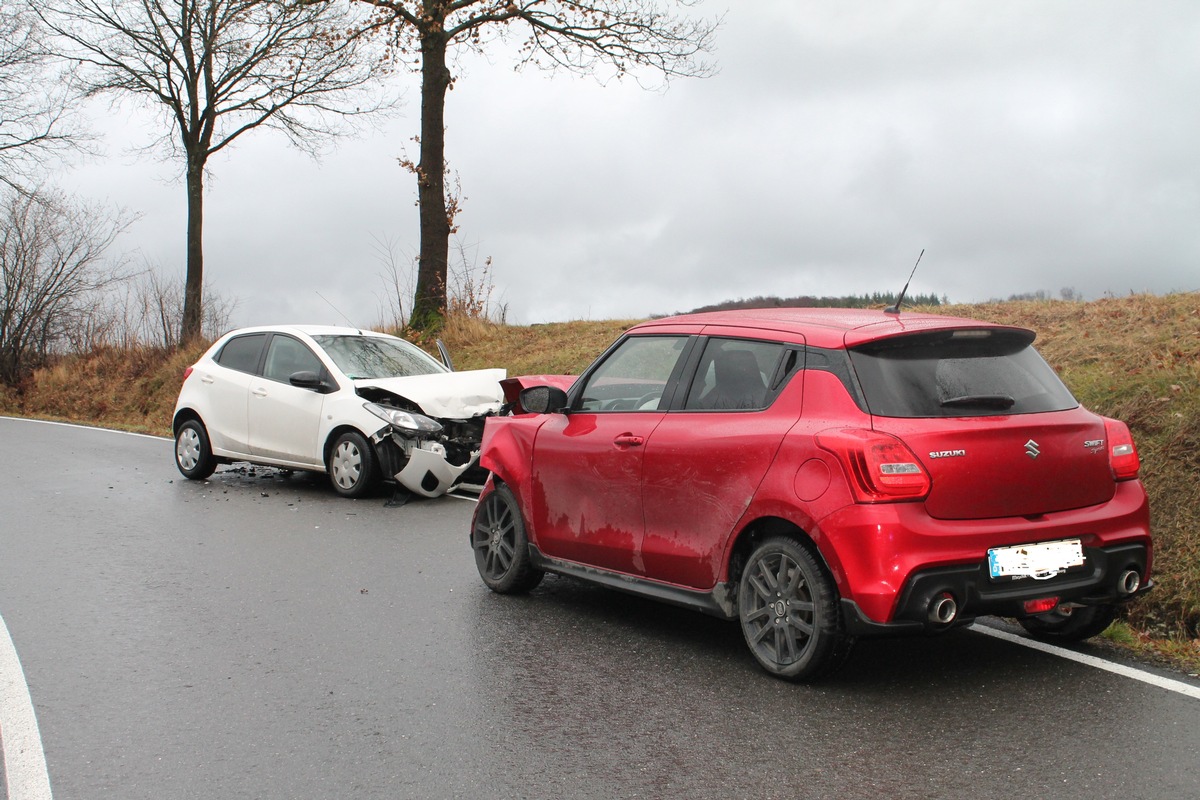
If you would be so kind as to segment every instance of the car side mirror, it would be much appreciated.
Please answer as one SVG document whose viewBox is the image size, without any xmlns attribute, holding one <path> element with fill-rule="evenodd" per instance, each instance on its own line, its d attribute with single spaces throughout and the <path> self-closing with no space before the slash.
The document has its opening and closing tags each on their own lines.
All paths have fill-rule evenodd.
<svg viewBox="0 0 1200 800">
<path fill-rule="evenodd" d="M 568 400 L 566 392 L 559 388 L 548 386 L 537 386 L 522 390 L 518 397 L 518 403 L 525 412 L 539 414 L 553 413 L 564 410 L 568 405 Z"/>
<path fill-rule="evenodd" d="M 313 390 L 322 393 L 328 392 L 329 386 L 321 378 L 319 374 L 313 371 L 304 370 L 296 372 L 290 375 L 289 381 L 293 386 Z"/>
</svg>

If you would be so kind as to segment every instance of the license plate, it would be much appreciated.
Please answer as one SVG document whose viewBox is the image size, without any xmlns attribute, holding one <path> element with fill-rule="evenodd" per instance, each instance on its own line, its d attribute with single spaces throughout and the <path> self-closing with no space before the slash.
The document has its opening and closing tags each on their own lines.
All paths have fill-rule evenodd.
<svg viewBox="0 0 1200 800">
<path fill-rule="evenodd" d="M 988 554 L 989 571 L 992 578 L 1011 577 L 1027 577 L 1039 580 L 1049 579 L 1071 568 L 1085 564 L 1080 539 L 1071 539 L 989 549 Z"/>
</svg>

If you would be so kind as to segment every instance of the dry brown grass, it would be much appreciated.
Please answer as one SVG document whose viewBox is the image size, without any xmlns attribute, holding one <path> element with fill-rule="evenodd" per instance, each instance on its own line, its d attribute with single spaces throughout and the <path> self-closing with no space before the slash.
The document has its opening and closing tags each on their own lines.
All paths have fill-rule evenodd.
<svg viewBox="0 0 1200 800">
<path fill-rule="evenodd" d="M 1200 293 L 1156 297 L 1139 295 L 1088 302 L 1019 302 L 921 309 L 1018 325 L 1038 331 L 1038 347 L 1087 408 L 1128 422 L 1143 458 L 1142 476 L 1150 495 L 1156 548 L 1155 579 L 1159 587 L 1129 610 L 1128 621 L 1157 640 L 1195 641 L 1200 627 Z M 102 350 L 85 357 L 65 359 L 35 375 L 20 395 L 0 388 L 0 411 L 169 435 L 171 414 L 184 368 L 195 361 L 205 348 L 200 345 L 182 352 Z M 442 333 L 459 369 L 503 367 L 511 374 L 578 373 L 629 325 L 629 321 L 581 321 L 514 327 L 478 319 L 450 318 Z M 432 341 L 421 343 L 433 353 Z"/>
<path fill-rule="evenodd" d="M 129 349 L 103 348 L 83 357 L 66 357 L 49 366 L 36 371 L 25 388 L 19 407 L 20 413 L 34 417 L 85 423 L 159 435 L 170 435 L 172 413 L 185 368 L 196 361 L 208 345 L 203 343 L 191 347 L 172 351 L 145 347 Z"/>
<path fill-rule="evenodd" d="M 631 321 L 580 321 L 524 326 L 501 325 L 478 319 L 452 318 L 447 321 L 442 337 L 453 355 L 457 369 L 500 367 L 507 369 L 510 375 L 531 374 L 577 374 L 624 331 L 635 323 Z"/>
</svg>

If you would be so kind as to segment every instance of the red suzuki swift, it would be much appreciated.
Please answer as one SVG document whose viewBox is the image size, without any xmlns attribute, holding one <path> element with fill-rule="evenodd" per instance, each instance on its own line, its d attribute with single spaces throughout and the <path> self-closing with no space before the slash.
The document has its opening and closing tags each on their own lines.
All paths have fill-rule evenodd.
<svg viewBox="0 0 1200 800">
<path fill-rule="evenodd" d="M 1029 330 L 934 315 L 834 309 L 774 309 L 686 315 L 643 323 L 629 330 L 577 379 L 541 377 L 504 382 L 513 415 L 487 419 L 480 463 L 492 472 L 474 516 L 471 539 L 480 575 L 499 593 L 527 592 L 551 571 L 740 621 L 749 650 L 769 673 L 795 680 L 813 680 L 841 665 L 857 637 L 942 631 L 986 614 L 1014 617 L 1037 639 L 1078 640 L 1098 634 L 1112 621 L 1117 605 L 1149 589 L 1152 553 L 1146 493 L 1138 478 L 1139 459 L 1127 426 L 1084 410 L 1032 346 L 1036 334 Z"/>
</svg>

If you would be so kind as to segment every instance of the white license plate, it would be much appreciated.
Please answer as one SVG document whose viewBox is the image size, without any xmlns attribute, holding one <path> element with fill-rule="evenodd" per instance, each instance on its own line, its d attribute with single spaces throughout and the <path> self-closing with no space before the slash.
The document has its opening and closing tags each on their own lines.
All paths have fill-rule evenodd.
<svg viewBox="0 0 1200 800">
<path fill-rule="evenodd" d="M 989 549 L 988 554 L 989 571 L 992 578 L 1009 577 L 1028 577 L 1040 580 L 1051 578 L 1073 567 L 1083 565 L 1085 561 L 1080 539 L 1064 540 Z"/>
</svg>

